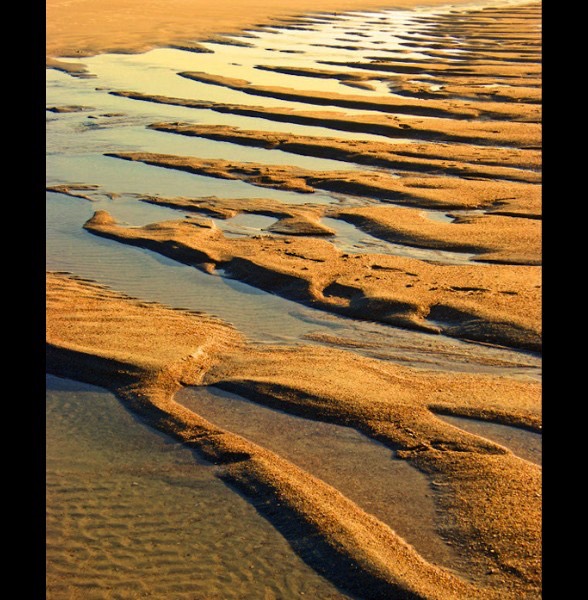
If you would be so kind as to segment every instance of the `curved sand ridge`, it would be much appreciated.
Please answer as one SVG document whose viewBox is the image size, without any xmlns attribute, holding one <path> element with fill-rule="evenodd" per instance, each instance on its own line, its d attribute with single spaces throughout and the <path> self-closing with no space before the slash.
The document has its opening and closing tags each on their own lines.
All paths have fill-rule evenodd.
<svg viewBox="0 0 588 600">
<path fill-rule="evenodd" d="M 374 90 L 373 81 L 384 81 L 396 95 L 423 99 L 458 98 L 479 101 L 518 102 L 533 104 L 541 102 L 541 91 L 537 86 L 541 83 L 539 79 L 526 81 L 527 85 L 520 85 L 512 81 L 504 82 L 498 90 L 494 88 L 485 90 L 479 87 L 488 84 L 485 79 L 463 76 L 453 74 L 450 81 L 448 77 L 432 92 L 430 82 L 414 79 L 411 74 L 402 74 L 397 70 L 393 74 L 347 70 L 343 72 L 334 70 L 292 66 L 286 67 L 271 65 L 258 65 L 257 69 L 290 75 L 323 79 L 337 79 L 349 86 Z M 509 56 L 503 56 L 504 61 L 525 62 L 538 58 L 534 56 L 522 56 L 516 52 Z M 426 50 L 422 53 L 428 57 L 448 58 L 445 53 Z M 500 73 L 496 73 L 493 82 L 502 79 Z M 315 45 L 336 48 L 334 44 Z M 361 49 L 361 48 L 347 45 L 346 49 Z M 485 53 L 480 55 L 484 57 L 491 53 Z M 463 79 L 462 84 L 455 79 Z M 471 60 L 476 61 L 473 54 Z M 405 62 L 413 62 L 406 59 Z"/>
<path fill-rule="evenodd" d="M 254 186 L 311 194 L 319 190 L 428 208 L 473 208 L 502 209 L 507 205 L 511 213 L 537 215 L 540 201 L 540 186 L 515 182 L 480 179 L 465 179 L 440 175 L 396 177 L 386 172 L 374 171 L 316 171 L 288 165 L 267 165 L 259 163 L 231 161 L 220 159 L 204 159 L 196 157 L 144 152 L 113 152 L 105 155 L 125 160 L 142 162 L 146 164 L 215 178 L 244 181 Z"/>
<path fill-rule="evenodd" d="M 234 143 L 246 146 L 269 148 L 297 154 L 325 158 L 401 171 L 413 171 L 427 173 L 435 173 L 441 170 L 447 175 L 474 176 L 536 183 L 540 181 L 540 155 L 538 151 L 484 147 L 479 147 L 474 150 L 439 144 L 397 144 L 360 140 L 346 140 L 324 137 L 320 138 L 291 134 L 244 130 L 226 126 L 207 126 L 178 123 L 155 123 L 149 126 L 155 130 Z"/>
<path fill-rule="evenodd" d="M 211 197 L 199 198 L 140 196 L 141 201 L 185 211 L 200 213 L 216 218 L 229 219 L 241 213 L 256 214 L 275 217 L 279 220 L 263 231 L 294 235 L 333 236 L 335 232 L 318 221 L 325 216 L 345 220 L 374 235 L 388 241 L 418 247 L 477 253 L 479 261 L 513 264 L 537 265 L 541 263 L 541 224 L 538 220 L 514 219 L 496 215 L 458 215 L 450 223 L 436 221 L 421 210 L 388 206 L 333 207 L 308 203 L 300 205 L 290 205 L 269 199 L 258 198 L 234 199 Z"/>
<path fill-rule="evenodd" d="M 269 499 L 272 509 L 289 515 L 314 537 L 328 577 L 368 598 L 511 598 L 539 586 L 540 506 L 540 469 L 502 447 L 455 428 L 433 417 L 429 406 L 465 402 L 476 412 L 492 405 L 515 421 L 539 424 L 539 385 L 501 378 L 430 373 L 363 358 L 347 352 L 304 347 L 257 347 L 249 345 L 235 330 L 216 319 L 126 297 L 86 281 L 60 274 L 47 274 L 48 323 L 47 340 L 48 369 L 57 375 L 77 377 L 109 388 L 152 425 L 194 447 L 208 459 L 224 466 L 221 476 L 248 494 Z M 449 517 L 440 527 L 468 556 L 474 572 L 494 571 L 493 589 L 475 586 L 425 561 L 387 527 L 327 485 L 274 454 L 208 422 L 173 401 L 173 394 L 183 385 L 213 384 L 240 390 L 255 399 L 277 403 L 280 407 L 357 427 L 397 448 L 400 455 L 434 476 L 436 497 Z"/>
<path fill-rule="evenodd" d="M 541 127 L 539 123 L 526 122 L 457 120 L 447 117 L 423 118 L 411 118 L 376 112 L 367 114 L 348 115 L 342 112 L 298 110 L 290 108 L 248 106 L 165 96 L 125 90 L 110 92 L 114 95 L 150 102 L 212 110 L 217 112 L 257 117 L 275 121 L 326 127 L 338 130 L 368 133 L 394 138 L 409 138 L 418 140 L 445 141 L 486 145 L 493 144 L 508 147 L 538 149 L 541 143 Z"/>
<path fill-rule="evenodd" d="M 331 311 L 362 319 L 368 319 L 431 332 L 538 351 L 541 347 L 540 272 L 536 267 L 491 265 L 436 265 L 397 256 L 352 254 L 342 253 L 326 240 L 309 238 L 281 238 L 260 236 L 243 239 L 229 239 L 211 222 L 190 218 L 135 227 L 119 226 L 106 211 L 97 211 L 84 227 L 95 234 L 157 251 L 176 260 L 206 269 L 223 268 L 233 276 L 263 289 Z"/>
</svg>

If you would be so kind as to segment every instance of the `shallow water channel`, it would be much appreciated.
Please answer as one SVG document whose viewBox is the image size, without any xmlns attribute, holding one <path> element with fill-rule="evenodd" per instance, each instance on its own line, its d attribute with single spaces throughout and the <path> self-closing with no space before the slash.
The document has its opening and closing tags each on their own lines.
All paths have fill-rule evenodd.
<svg viewBox="0 0 588 600">
<path fill-rule="evenodd" d="M 47 529 L 47 598 L 85 598 L 95 600 L 122 598 L 233 599 L 278 600 L 298 597 L 343 599 L 352 597 L 339 591 L 302 561 L 276 529 L 260 516 L 252 505 L 215 476 L 215 468 L 178 443 L 146 426 L 125 410 L 112 394 L 100 388 L 48 375 L 46 415 Z"/>
<path fill-rule="evenodd" d="M 185 388 L 176 394 L 175 400 L 216 425 L 231 431 L 239 431 L 248 439 L 273 451 L 336 488 L 367 512 L 374 515 L 389 526 L 419 551 L 428 560 L 449 567 L 456 566 L 458 558 L 449 546 L 440 539 L 435 530 L 435 505 L 427 477 L 402 460 L 396 459 L 392 450 L 351 428 L 296 416 L 252 402 L 234 394 L 212 387 L 202 388 Z"/>
</svg>

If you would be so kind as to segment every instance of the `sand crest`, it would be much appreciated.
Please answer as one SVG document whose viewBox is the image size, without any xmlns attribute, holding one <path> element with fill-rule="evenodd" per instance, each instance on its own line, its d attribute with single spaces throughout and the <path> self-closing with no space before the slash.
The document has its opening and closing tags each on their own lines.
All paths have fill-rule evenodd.
<svg viewBox="0 0 588 600">
<path fill-rule="evenodd" d="M 540 469 L 497 445 L 457 429 L 437 419 L 422 403 L 449 402 L 475 394 L 485 406 L 490 392 L 500 405 L 509 395 L 516 403 L 503 409 L 513 415 L 540 411 L 539 385 L 500 378 L 475 376 L 467 377 L 421 372 L 360 358 L 349 352 L 284 346 L 256 350 L 232 328 L 211 317 L 135 300 L 86 281 L 60 274 L 47 273 L 48 316 L 47 349 L 49 371 L 59 375 L 76 377 L 112 389 L 126 404 L 154 426 L 179 439 L 223 467 L 220 475 L 247 493 L 272 499 L 273 509 L 285 513 L 316 536 L 316 550 L 323 555 L 328 575 L 341 585 L 372 599 L 398 594 L 413 598 L 486 598 L 515 597 L 518 590 L 538 585 L 537 545 L 541 545 L 539 523 Z M 427 562 L 391 530 L 324 483 L 272 453 L 236 435 L 215 426 L 173 401 L 173 394 L 183 385 L 198 385 L 209 383 L 240 390 L 261 402 L 279 402 L 281 407 L 357 427 L 401 450 L 400 454 L 435 477 L 438 500 L 453 517 L 438 527 L 467 551 L 473 569 L 481 574 L 491 563 L 500 573 L 490 588 L 476 586 Z M 338 576 L 342 562 L 352 567 L 353 576 Z M 340 370 L 357 373 L 356 377 L 332 378 Z M 327 370 L 315 368 L 326 361 Z"/>
</svg>

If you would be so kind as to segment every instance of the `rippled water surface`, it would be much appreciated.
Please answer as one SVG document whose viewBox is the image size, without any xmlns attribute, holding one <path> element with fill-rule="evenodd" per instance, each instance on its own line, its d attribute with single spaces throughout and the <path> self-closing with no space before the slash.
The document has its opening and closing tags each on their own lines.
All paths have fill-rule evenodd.
<svg viewBox="0 0 588 600">
<path fill-rule="evenodd" d="M 259 515 L 253 506 L 215 476 L 215 467 L 203 462 L 181 445 L 147 427 L 126 411 L 112 394 L 100 388 L 50 376 L 47 380 L 46 416 L 47 526 L 47 598 L 132 599 L 145 597 L 194 600 L 251 598 L 256 600 L 297 598 L 302 597 L 339 599 L 350 598 L 318 575 L 297 556 L 283 537 Z"/>
<path fill-rule="evenodd" d="M 435 529 L 435 506 L 427 478 L 406 462 L 395 458 L 393 451 L 351 428 L 295 416 L 251 402 L 237 395 L 213 388 L 185 388 L 176 395 L 175 400 L 219 426 L 232 431 L 238 430 L 249 439 L 275 452 L 331 485 L 351 499 L 367 512 L 378 517 L 412 545 L 430 561 L 454 568 L 459 558 L 438 536 Z"/>
</svg>

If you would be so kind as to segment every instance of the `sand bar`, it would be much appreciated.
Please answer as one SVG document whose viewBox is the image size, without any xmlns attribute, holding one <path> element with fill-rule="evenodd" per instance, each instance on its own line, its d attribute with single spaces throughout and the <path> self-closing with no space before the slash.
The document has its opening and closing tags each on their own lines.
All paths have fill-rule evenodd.
<svg viewBox="0 0 588 600">
<path fill-rule="evenodd" d="M 339 251 L 324 239 L 259 236 L 243 239 L 227 239 L 214 224 L 190 218 L 135 227 L 119 226 L 106 211 L 97 211 L 84 227 L 95 234 L 153 250 L 182 262 L 208 270 L 222 268 L 235 277 L 255 286 L 316 307 L 356 318 L 372 320 L 409 328 L 536 351 L 541 349 L 541 329 L 540 306 L 541 275 L 538 267 L 501 265 L 436 265 L 392 255 L 351 255 Z"/>
</svg>

